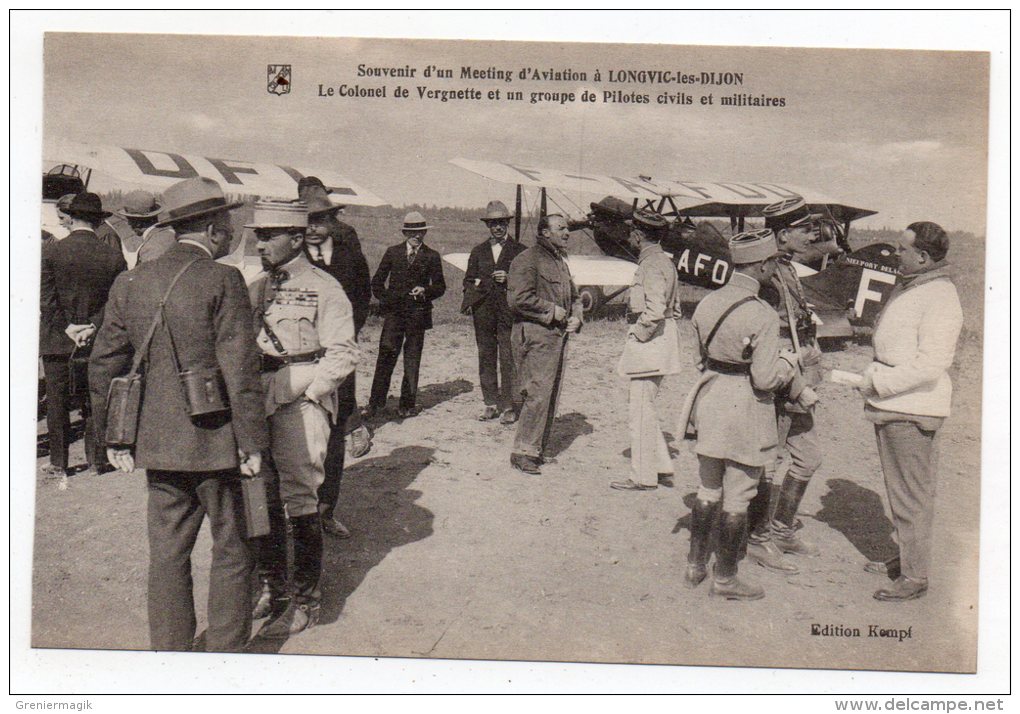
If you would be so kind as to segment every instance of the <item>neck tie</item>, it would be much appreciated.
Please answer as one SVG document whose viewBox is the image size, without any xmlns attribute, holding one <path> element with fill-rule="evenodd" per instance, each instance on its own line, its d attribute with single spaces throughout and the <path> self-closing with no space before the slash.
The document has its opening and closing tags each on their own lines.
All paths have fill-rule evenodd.
<svg viewBox="0 0 1020 714">
<path fill-rule="evenodd" d="M 408 253 L 408 263 L 410 264 L 414 262 L 416 255 L 419 249 L 411 247 Z"/>
<path fill-rule="evenodd" d="M 313 262 L 320 263 L 324 262 L 324 260 L 321 245 L 309 245 L 310 250 L 311 258 Z"/>
</svg>

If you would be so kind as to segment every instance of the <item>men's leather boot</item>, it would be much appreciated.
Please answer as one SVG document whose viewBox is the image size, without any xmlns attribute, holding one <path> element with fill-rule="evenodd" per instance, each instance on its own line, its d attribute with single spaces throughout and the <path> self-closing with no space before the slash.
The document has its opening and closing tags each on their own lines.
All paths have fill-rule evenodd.
<svg viewBox="0 0 1020 714">
<path fill-rule="evenodd" d="M 283 581 L 276 577 L 268 575 L 259 575 L 259 591 L 252 615 L 255 620 L 267 617 L 276 617 L 284 611 L 289 604 L 290 598 Z"/>
<path fill-rule="evenodd" d="M 277 491 L 275 500 L 272 496 L 267 498 L 270 527 L 270 534 L 252 539 L 255 548 L 260 587 L 257 600 L 253 610 L 253 620 L 278 615 L 287 607 L 289 596 L 286 586 L 287 578 L 287 521 Z"/>
<path fill-rule="evenodd" d="M 294 546 L 294 565 L 293 594 L 287 607 L 279 616 L 265 625 L 258 633 L 258 637 L 265 639 L 284 639 L 301 632 L 317 624 L 320 610 L 319 580 L 321 573 L 322 549 L 323 544 L 321 525 L 318 513 L 291 518 Z"/>
<path fill-rule="evenodd" d="M 685 584 L 692 588 L 697 587 L 707 576 L 707 567 L 710 556 L 710 542 L 714 524 L 717 519 L 721 505 L 721 501 L 708 501 L 697 499 L 694 504 L 691 515 L 690 538 L 690 549 L 688 557 L 688 563 L 685 573 Z"/>
<path fill-rule="evenodd" d="M 778 496 L 773 520 L 771 525 L 772 539 L 778 549 L 784 553 L 812 556 L 820 554 L 820 550 L 817 546 L 799 537 L 796 532 L 795 520 L 798 509 L 809 482 L 800 480 L 787 475 L 784 480 Z"/>
<path fill-rule="evenodd" d="M 748 528 L 748 517 L 746 513 L 731 513 L 723 511 L 720 521 L 720 536 L 710 595 L 733 600 L 756 600 L 764 597 L 764 589 L 757 585 L 743 581 L 737 577 L 738 564 L 741 553 L 742 544 L 747 536 Z"/>
<path fill-rule="evenodd" d="M 763 479 L 759 481 L 757 493 L 748 505 L 749 536 L 747 541 L 746 554 L 750 559 L 770 571 L 787 575 L 799 573 L 798 568 L 784 558 L 782 553 L 772 541 L 772 532 L 770 527 L 771 497 L 773 491 L 771 482 Z"/>
</svg>

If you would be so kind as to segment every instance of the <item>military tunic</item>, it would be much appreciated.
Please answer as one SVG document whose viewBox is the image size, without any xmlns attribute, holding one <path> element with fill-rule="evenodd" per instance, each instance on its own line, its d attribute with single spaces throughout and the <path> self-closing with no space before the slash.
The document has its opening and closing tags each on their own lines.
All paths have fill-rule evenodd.
<svg viewBox="0 0 1020 714">
<path fill-rule="evenodd" d="M 798 339 L 800 362 L 799 370 L 806 386 L 814 387 L 821 382 L 821 351 L 815 336 L 814 315 L 806 300 L 802 286 L 789 257 L 780 258 L 774 278 L 762 288 L 761 295 L 780 315 L 780 349 L 795 351 L 790 322 L 791 313 Z M 779 438 L 784 442 L 789 458 L 788 475 L 800 481 L 808 481 L 821 464 L 821 450 L 811 411 L 802 407 L 781 391 L 775 399 Z M 776 467 L 774 462 L 766 467 L 771 481 Z"/>
<path fill-rule="evenodd" d="M 339 283 L 323 270 L 313 267 L 302 253 L 273 274 L 260 277 L 252 284 L 250 291 L 255 308 L 257 343 L 265 357 L 262 378 L 266 393 L 266 412 L 269 418 L 272 460 L 279 473 L 281 495 L 291 518 L 317 513 L 317 490 L 324 478 L 324 464 L 331 423 L 337 412 L 336 386 L 355 369 L 360 353 L 355 339 L 352 307 Z"/>
<path fill-rule="evenodd" d="M 678 282 L 676 268 L 657 243 L 641 247 L 637 268 L 629 293 L 629 312 L 631 325 L 619 366 L 619 372 L 630 379 L 629 412 L 630 420 L 632 481 L 647 486 L 657 486 L 659 474 L 673 474 L 672 462 L 653 404 L 664 375 L 678 373 L 681 368 L 679 354 L 679 335 L 676 321 L 680 314 Z"/>
<path fill-rule="evenodd" d="M 803 388 L 803 382 L 791 361 L 780 356 L 779 341 L 779 320 L 776 312 L 758 297 L 738 307 L 725 318 L 708 349 L 708 357 L 723 363 L 742 366 L 745 373 L 723 373 L 709 368 L 710 378 L 701 385 L 694 407 L 693 420 L 697 430 L 696 451 L 699 455 L 732 461 L 752 467 L 763 467 L 773 458 L 778 439 L 774 406 L 774 392 L 790 384 L 790 396 L 795 399 Z M 735 272 L 727 285 L 711 293 L 700 302 L 694 313 L 693 322 L 702 344 L 727 309 L 744 298 L 757 295 L 759 283 L 749 276 Z"/>
</svg>

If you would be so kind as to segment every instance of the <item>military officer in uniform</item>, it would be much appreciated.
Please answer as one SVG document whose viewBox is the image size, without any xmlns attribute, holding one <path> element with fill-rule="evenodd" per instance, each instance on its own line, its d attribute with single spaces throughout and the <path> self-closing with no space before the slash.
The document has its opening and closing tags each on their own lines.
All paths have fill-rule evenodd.
<svg viewBox="0 0 1020 714">
<path fill-rule="evenodd" d="M 773 233 L 768 229 L 736 235 L 729 243 L 735 271 L 727 284 L 702 299 L 692 319 L 699 340 L 703 375 L 693 391 L 681 419 L 686 428 L 689 414 L 696 430 L 701 484 L 691 517 L 691 543 L 685 582 L 694 588 L 706 578 L 711 532 L 717 519 L 720 529 L 711 595 L 738 600 L 756 600 L 764 596 L 763 588 L 737 578 L 738 562 L 742 558 L 748 532 L 748 505 L 757 491 L 765 467 L 773 457 L 777 442 L 774 393 L 785 388 L 792 399 L 802 399 L 807 407 L 812 397 L 796 368 L 796 356 L 779 351 L 779 320 L 774 310 L 757 296 L 760 286 L 771 279 L 776 269 L 777 248 Z"/>
<path fill-rule="evenodd" d="M 641 491 L 657 489 L 661 475 L 664 485 L 669 484 L 673 475 L 672 462 L 653 403 L 664 375 L 680 373 L 679 334 L 676 322 L 681 315 L 676 267 L 662 249 L 660 243 L 668 228 L 668 222 L 659 214 L 651 211 L 637 210 L 630 221 L 632 242 L 639 249 L 638 266 L 629 292 L 628 321 L 630 325 L 618 372 L 630 381 L 631 475 L 625 480 L 612 482 L 610 486 L 616 490 Z"/>
<path fill-rule="evenodd" d="M 250 286 L 262 364 L 271 447 L 267 467 L 272 495 L 274 481 L 293 532 L 294 552 L 293 578 L 286 592 L 281 588 L 286 575 L 286 529 L 277 498 L 270 499 L 271 532 L 259 545 L 259 571 L 261 588 L 254 616 L 276 615 L 258 632 L 261 638 L 282 639 L 315 625 L 318 618 L 320 595 L 319 583 L 323 546 L 317 492 L 324 479 L 324 465 L 331 428 L 338 412 L 337 387 L 354 369 L 358 359 L 351 305 L 337 280 L 309 262 L 302 248 L 308 217 L 306 204 L 263 201 L 255 205 L 253 228 L 257 237 L 257 248 L 266 273 Z"/>
<path fill-rule="evenodd" d="M 464 280 L 464 297 L 461 308 L 462 312 L 471 314 L 478 348 L 479 380 L 485 406 L 479 420 L 499 419 L 502 424 L 512 424 L 517 420 L 520 409 L 519 394 L 516 389 L 517 376 L 511 345 L 511 330 L 513 319 L 507 301 L 507 280 L 512 260 L 526 248 L 516 241 L 507 239 L 509 222 L 513 217 L 501 201 L 490 201 L 482 219 L 490 233 L 489 237 L 474 247 L 470 254 Z"/>
<path fill-rule="evenodd" d="M 747 555 L 767 569 L 784 574 L 797 574 L 797 566 L 784 558 L 782 554 L 817 555 L 817 547 L 800 537 L 796 531 L 796 513 L 810 479 L 821 463 L 821 451 L 811 408 L 806 408 L 781 391 L 775 397 L 779 442 L 785 447 L 790 463 L 781 487 L 774 488 L 775 460 L 766 467 L 764 477 L 750 506 L 750 531 Z M 814 315 L 805 298 L 804 291 L 791 261 L 794 255 L 803 253 L 815 236 L 815 218 L 809 213 L 803 197 L 793 197 L 766 207 L 763 211 L 767 228 L 773 230 L 780 253 L 774 277 L 762 286 L 761 295 L 778 313 L 780 320 L 780 348 L 798 356 L 797 366 L 807 386 L 813 388 L 821 382 L 821 351 L 817 342 Z"/>
</svg>

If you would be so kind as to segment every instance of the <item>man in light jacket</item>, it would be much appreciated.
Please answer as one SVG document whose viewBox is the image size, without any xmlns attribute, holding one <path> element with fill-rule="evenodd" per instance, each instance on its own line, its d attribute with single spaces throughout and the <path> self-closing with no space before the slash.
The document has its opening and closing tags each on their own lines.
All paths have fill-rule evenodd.
<svg viewBox="0 0 1020 714">
<path fill-rule="evenodd" d="M 946 370 L 951 366 L 962 322 L 962 312 L 958 296 L 947 270 L 948 237 L 942 227 L 930 222 L 915 222 L 902 233 L 897 249 L 902 277 L 877 320 L 873 338 L 874 360 L 868 367 L 858 388 L 865 398 L 865 417 L 875 424 L 877 443 L 900 554 L 885 563 L 871 563 L 866 568 L 872 572 L 885 572 L 895 580 L 892 585 L 874 592 L 875 599 L 896 602 L 922 597 L 928 590 L 936 476 L 935 435 L 950 412 L 952 385 Z"/>
<path fill-rule="evenodd" d="M 618 490 L 641 491 L 657 489 L 660 477 L 666 485 L 673 474 L 671 458 L 654 407 L 654 401 L 664 375 L 681 372 L 676 320 L 680 315 L 677 269 L 659 245 L 669 225 L 662 216 L 654 212 L 637 210 L 631 221 L 631 238 L 639 249 L 638 265 L 629 294 L 628 322 L 630 326 L 618 371 L 630 380 L 631 477 L 625 480 L 611 482 L 611 487 Z"/>
</svg>

